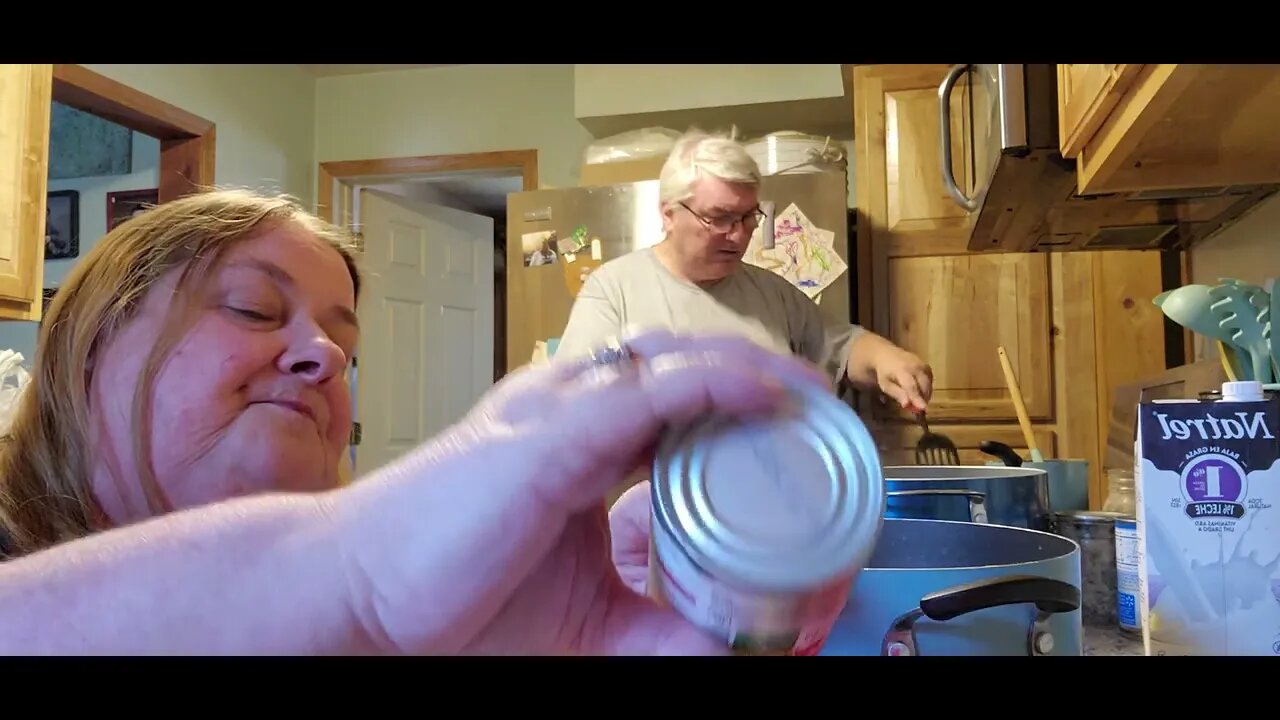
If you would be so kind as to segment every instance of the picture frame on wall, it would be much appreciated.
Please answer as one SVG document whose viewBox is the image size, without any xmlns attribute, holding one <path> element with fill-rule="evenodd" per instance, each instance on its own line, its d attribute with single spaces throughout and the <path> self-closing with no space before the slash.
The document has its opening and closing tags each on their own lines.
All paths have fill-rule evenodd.
<svg viewBox="0 0 1280 720">
<path fill-rule="evenodd" d="M 158 188 L 111 192 L 106 195 L 107 229 L 108 233 L 122 222 L 158 204 Z"/>
<path fill-rule="evenodd" d="M 48 316 L 50 305 L 59 289 L 58 287 L 44 287 L 42 290 L 42 306 L 40 319 L 37 323 L 37 327 L 42 326 L 45 320 Z"/>
<path fill-rule="evenodd" d="M 74 190 L 48 191 L 45 224 L 45 260 L 76 258 L 79 254 L 79 192 Z"/>
</svg>

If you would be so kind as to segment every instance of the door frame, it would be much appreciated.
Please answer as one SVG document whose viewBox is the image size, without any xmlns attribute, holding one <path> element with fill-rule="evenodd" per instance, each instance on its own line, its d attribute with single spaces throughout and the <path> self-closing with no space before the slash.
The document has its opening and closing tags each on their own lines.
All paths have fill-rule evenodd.
<svg viewBox="0 0 1280 720">
<path fill-rule="evenodd" d="M 76 64 L 53 64 L 52 100 L 113 122 L 130 129 L 158 139 L 160 143 L 158 202 L 164 203 L 182 196 L 211 189 L 214 183 L 215 167 L 216 126 L 213 122 Z"/>
<path fill-rule="evenodd" d="M 316 212 L 327 221 L 346 225 L 349 221 L 350 202 L 343 202 L 342 186 L 375 180 L 379 183 L 393 183 L 409 177 L 470 171 L 516 170 L 521 177 L 523 191 L 538 190 L 538 154 L 536 148 L 459 154 L 432 155 L 318 162 Z M 502 282 L 495 282 L 494 325 L 494 382 L 500 380 L 507 368 L 506 296 L 504 271 Z M 341 210 L 343 217 L 335 218 L 334 209 Z"/>
<path fill-rule="evenodd" d="M 538 189 L 538 161 L 536 149 L 525 149 L 474 153 L 383 158 L 318 162 L 316 207 L 319 215 L 330 222 L 337 222 L 332 214 L 335 195 L 342 180 L 350 183 L 369 178 L 378 178 L 379 182 L 393 183 L 406 177 L 465 171 L 492 170 L 519 170 L 525 191 Z"/>
</svg>

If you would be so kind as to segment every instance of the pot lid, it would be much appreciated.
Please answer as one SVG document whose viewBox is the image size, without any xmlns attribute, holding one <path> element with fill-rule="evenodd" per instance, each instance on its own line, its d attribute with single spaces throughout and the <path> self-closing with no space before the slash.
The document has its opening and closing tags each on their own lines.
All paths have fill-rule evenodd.
<svg viewBox="0 0 1280 720">
<path fill-rule="evenodd" d="M 1070 511 L 1057 511 L 1052 514 L 1058 519 L 1065 519 L 1084 524 L 1113 523 L 1117 520 L 1131 520 L 1135 519 L 1133 515 L 1119 512 L 1095 510 L 1074 510 Z"/>
</svg>

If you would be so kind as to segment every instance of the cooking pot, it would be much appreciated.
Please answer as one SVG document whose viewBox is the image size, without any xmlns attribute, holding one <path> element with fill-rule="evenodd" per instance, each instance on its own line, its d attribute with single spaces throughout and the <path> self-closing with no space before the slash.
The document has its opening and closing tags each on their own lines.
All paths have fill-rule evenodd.
<svg viewBox="0 0 1280 720">
<path fill-rule="evenodd" d="M 848 602 L 819 655 L 854 655 L 1083 655 L 1080 547 L 1068 538 L 1040 531 L 999 525 L 950 521 L 886 518 L 871 558 L 852 587 Z"/>
<path fill-rule="evenodd" d="M 1052 459 L 1035 462 L 1025 462 L 1009 445 L 995 441 L 985 440 L 978 445 L 981 451 L 1001 460 L 987 464 L 1037 468 L 1047 471 L 1050 507 L 1053 512 L 1064 511 L 1089 510 L 1088 484 L 1088 464 L 1086 460 L 1078 459 Z"/>
<path fill-rule="evenodd" d="M 886 518 L 947 520 L 980 523 L 988 523 L 1041 530 L 1051 530 L 1047 471 L 1037 468 L 991 466 L 947 466 L 903 465 L 883 467 L 886 489 Z"/>
</svg>

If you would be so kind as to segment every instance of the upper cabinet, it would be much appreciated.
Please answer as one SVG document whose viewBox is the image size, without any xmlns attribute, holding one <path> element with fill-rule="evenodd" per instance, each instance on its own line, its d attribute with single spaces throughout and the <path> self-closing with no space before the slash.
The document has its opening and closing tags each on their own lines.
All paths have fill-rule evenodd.
<svg viewBox="0 0 1280 720">
<path fill-rule="evenodd" d="M 1158 64 L 1138 65 L 1080 64 L 1058 66 L 1059 118 L 1062 155 L 1077 162 L 1077 192 L 1081 195 L 1142 191 L 1175 190 L 1280 183 L 1280 135 L 1275 129 L 1280 113 L 1280 65 L 1256 64 L 1195 65 L 1191 64 Z"/>
<path fill-rule="evenodd" d="M 52 65 L 0 64 L 0 320 L 37 320 L 41 319 L 47 174 L 52 86 Z"/>
<path fill-rule="evenodd" d="M 1072 158 L 1077 156 L 1086 139 L 1090 139 L 1118 102 L 1124 91 L 1142 66 L 1130 64 L 1059 64 L 1058 68 L 1059 122 L 1061 151 L 1064 157 Z"/>
</svg>

